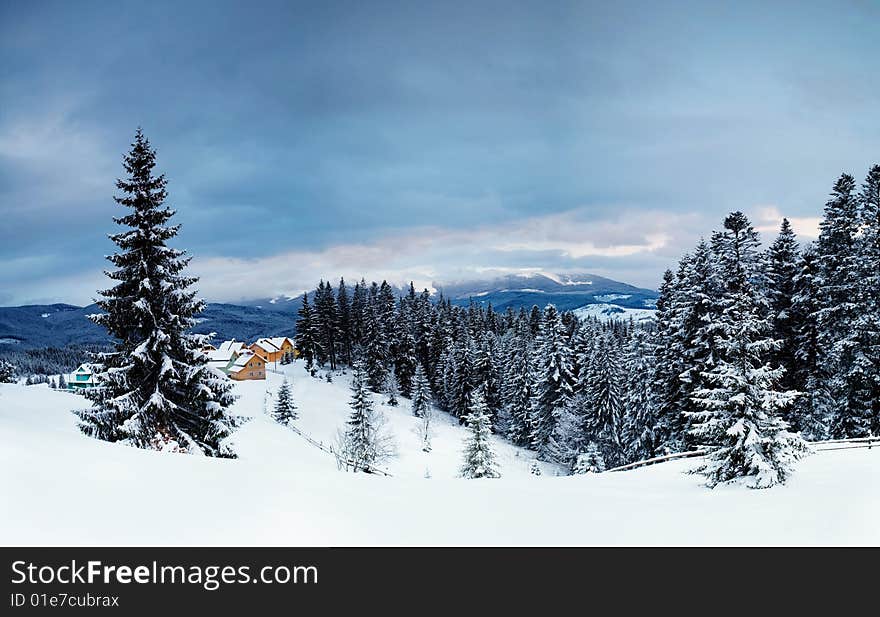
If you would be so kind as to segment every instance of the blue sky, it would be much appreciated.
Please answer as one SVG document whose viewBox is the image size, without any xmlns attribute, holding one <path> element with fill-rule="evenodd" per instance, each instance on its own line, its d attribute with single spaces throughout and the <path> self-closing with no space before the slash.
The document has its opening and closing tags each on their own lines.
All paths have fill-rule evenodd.
<svg viewBox="0 0 880 617">
<path fill-rule="evenodd" d="M 117 208 L 112 198 L 122 156 L 139 124 L 154 143 L 182 229 L 179 245 L 191 250 L 203 295 L 217 301 L 299 292 L 321 277 L 381 276 L 420 283 L 525 268 L 591 272 L 654 288 L 662 272 L 733 209 L 745 210 L 769 234 L 784 214 L 808 240 L 833 180 L 844 170 L 861 176 L 880 156 L 879 2 L 604 2 L 322 2 L 12 2 L 0 6 L 0 304 L 57 301 L 87 303 L 106 282 L 101 273 Z"/>
</svg>

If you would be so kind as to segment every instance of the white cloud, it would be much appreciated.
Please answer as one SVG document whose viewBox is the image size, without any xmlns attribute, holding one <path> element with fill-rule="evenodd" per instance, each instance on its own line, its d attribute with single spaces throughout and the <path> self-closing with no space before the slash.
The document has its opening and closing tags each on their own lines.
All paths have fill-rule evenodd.
<svg viewBox="0 0 880 617">
<path fill-rule="evenodd" d="M 755 229 L 764 234 L 769 234 L 773 238 L 778 232 L 784 216 L 776 205 L 767 205 L 765 206 L 758 206 L 755 210 Z M 821 217 L 795 217 L 789 216 L 788 219 L 794 232 L 803 240 L 813 240 L 818 238 Z"/>
<path fill-rule="evenodd" d="M 587 272 L 642 286 L 656 288 L 665 268 L 673 267 L 683 253 L 693 248 L 699 238 L 720 227 L 721 217 L 713 213 L 675 213 L 639 210 L 623 211 L 604 219 L 594 219 L 586 209 L 461 230 L 436 226 L 394 231 L 369 241 L 337 244 L 320 249 L 287 251 L 256 258 L 194 255 L 192 272 L 199 277 L 199 295 L 213 301 L 236 301 L 265 297 L 296 296 L 314 288 L 319 278 L 337 283 L 340 275 L 351 283 L 363 277 L 368 281 L 383 280 L 403 285 L 413 281 L 418 289 L 431 288 L 434 282 L 462 281 L 506 273 L 544 271 L 573 274 Z M 55 301 L 88 302 L 109 281 L 97 270 L 55 280 L 36 279 L 16 288 L 15 302 Z M 771 241 L 783 216 L 774 205 L 751 208 L 757 229 L 763 232 L 765 242 Z M 793 217 L 789 219 L 800 236 L 811 239 L 817 232 L 819 218 Z"/>
<path fill-rule="evenodd" d="M 628 275 L 638 272 L 637 280 L 624 279 L 639 285 L 656 286 L 663 269 L 694 243 L 703 223 L 701 215 L 652 212 L 624 213 L 609 220 L 588 220 L 582 210 L 531 218 L 511 223 L 484 226 L 468 230 L 428 227 L 386 235 L 368 243 L 341 244 L 314 251 L 290 251 L 261 258 L 195 257 L 192 268 L 201 277 L 200 290 L 205 297 L 227 301 L 266 296 L 294 296 L 314 287 L 319 278 L 336 281 L 341 275 L 351 282 L 362 277 L 404 284 L 412 280 L 420 290 L 435 281 L 464 280 L 488 273 L 546 270 L 555 271 L 589 271 L 615 277 L 616 264 Z"/>
</svg>

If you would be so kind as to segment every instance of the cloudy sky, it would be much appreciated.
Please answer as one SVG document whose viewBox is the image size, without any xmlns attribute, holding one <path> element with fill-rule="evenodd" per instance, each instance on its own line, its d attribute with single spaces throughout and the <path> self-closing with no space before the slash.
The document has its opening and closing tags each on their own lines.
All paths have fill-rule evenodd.
<svg viewBox="0 0 880 617">
<path fill-rule="evenodd" d="M 298 292 L 322 277 L 385 277 L 426 283 L 525 268 L 594 273 L 654 288 L 663 270 L 732 209 L 742 209 L 769 235 L 784 214 L 809 239 L 832 182 L 844 170 L 861 177 L 880 156 L 880 80 L 878 76 L 880 3 L 872 2 L 387 2 L 54 2 L 11 0 L 0 4 L 0 304 L 59 301 L 87 303 L 106 282 L 102 275 L 117 206 L 112 199 L 122 156 L 139 124 L 156 147 L 182 230 L 178 245 L 190 249 L 203 296 L 224 301 Z"/>
</svg>

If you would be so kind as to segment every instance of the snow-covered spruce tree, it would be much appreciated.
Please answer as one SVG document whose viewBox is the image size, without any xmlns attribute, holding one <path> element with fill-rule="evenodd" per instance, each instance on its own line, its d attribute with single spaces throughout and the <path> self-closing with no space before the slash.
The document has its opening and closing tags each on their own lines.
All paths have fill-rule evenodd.
<svg viewBox="0 0 880 617">
<path fill-rule="evenodd" d="M 273 411 L 273 417 L 279 424 L 288 425 L 298 417 L 293 399 L 291 385 L 286 377 L 279 388 L 276 399 Z"/>
<path fill-rule="evenodd" d="M 809 440 L 827 439 L 826 415 L 830 405 L 825 368 L 820 364 L 818 307 L 819 295 L 816 282 L 817 267 L 815 245 L 809 245 L 801 252 L 795 277 L 791 306 L 789 310 L 794 334 L 794 351 L 795 359 L 792 378 L 793 388 L 803 393 L 782 413 L 792 432 L 799 432 Z"/>
<path fill-rule="evenodd" d="M 678 391 L 681 405 L 672 421 L 673 433 L 677 435 L 677 449 L 690 449 L 693 445 L 690 434 L 692 419 L 684 413 L 692 407 L 691 400 L 695 393 L 706 385 L 703 376 L 714 365 L 716 354 L 714 341 L 719 322 L 717 318 L 720 311 L 718 301 L 720 285 L 710 247 L 705 241 L 701 240 L 692 254 L 684 257 L 680 263 L 677 292 L 672 300 L 673 311 L 672 322 L 673 335 L 671 352 L 678 357 L 680 387 Z"/>
<path fill-rule="evenodd" d="M 318 348 L 318 360 L 321 365 L 328 364 L 331 371 L 336 369 L 337 337 L 339 327 L 336 301 L 332 287 L 329 282 L 325 283 L 321 280 L 314 296 L 314 314 L 315 326 L 320 342 Z"/>
<path fill-rule="evenodd" d="M 475 356 L 473 364 L 473 381 L 482 385 L 485 401 L 494 426 L 495 418 L 501 405 L 500 379 L 498 373 L 496 354 L 496 339 L 494 334 L 490 331 L 482 334 L 475 346 Z"/>
<path fill-rule="evenodd" d="M 391 349 L 391 363 L 397 380 L 400 393 L 407 398 L 412 396 L 413 379 L 417 364 L 415 339 L 413 335 L 410 323 L 412 319 L 411 312 L 411 303 L 400 301 L 395 327 L 395 337 Z"/>
<path fill-rule="evenodd" d="M 463 463 L 460 473 L 461 477 L 470 479 L 479 478 L 496 478 L 500 476 L 491 446 L 491 422 L 483 396 L 481 388 L 477 388 L 471 395 L 470 413 L 464 418 L 470 433 L 464 444 Z"/>
<path fill-rule="evenodd" d="M 376 298 L 370 297 L 366 303 L 364 320 L 365 334 L 364 361 L 370 389 L 374 392 L 381 393 L 384 389 L 388 373 L 388 354 L 389 348 L 388 341 L 385 337 L 385 331 L 380 320 Z"/>
<path fill-rule="evenodd" d="M 386 402 L 389 406 L 396 407 L 399 403 L 399 388 L 395 370 L 388 371 L 385 387 Z"/>
<path fill-rule="evenodd" d="M 584 428 L 587 423 L 584 415 L 584 411 L 587 405 L 583 394 L 576 394 L 555 411 L 555 424 L 547 448 L 548 458 L 572 471 L 578 456 L 583 453 L 587 442 L 586 434 Z"/>
<path fill-rule="evenodd" d="M 606 468 L 600 449 L 596 444 L 591 442 L 586 447 L 584 452 L 578 456 L 573 469 L 573 474 L 598 473 L 604 472 Z"/>
<path fill-rule="evenodd" d="M 532 404 L 530 418 L 532 447 L 537 450 L 540 456 L 546 458 L 551 455 L 547 450 L 555 423 L 555 410 L 563 406 L 573 394 L 574 377 L 572 373 L 572 356 L 565 331 L 556 308 L 549 304 L 544 310 L 535 349 L 535 367 Z"/>
<path fill-rule="evenodd" d="M 671 270 L 667 270 L 660 288 L 655 318 L 656 322 L 656 357 L 651 376 L 652 386 L 658 407 L 658 419 L 657 440 L 664 451 L 679 451 L 683 446 L 686 438 L 681 431 L 683 424 L 683 412 L 690 403 L 684 393 L 684 385 L 680 376 L 686 369 L 683 361 L 684 357 L 679 348 L 678 314 L 676 298 L 680 291 L 680 283 Z"/>
<path fill-rule="evenodd" d="M 198 279 L 182 274 L 189 261 L 184 252 L 168 247 L 165 243 L 177 235 L 180 227 L 167 225 L 175 211 L 163 205 L 166 195 L 166 178 L 152 174 L 157 156 L 139 128 L 130 151 L 123 160 L 127 178 L 116 181 L 123 196 L 114 199 L 130 212 L 113 220 L 127 229 L 110 237 L 120 250 L 108 258 L 116 269 L 107 273 L 117 285 L 102 292 L 98 305 L 104 312 L 90 317 L 117 340 L 115 352 L 103 356 L 98 379 L 100 386 L 87 392 L 94 408 L 78 411 L 83 431 L 100 439 L 125 442 L 142 448 L 174 450 L 223 457 L 235 456 L 225 441 L 237 422 L 226 411 L 234 399 L 230 382 L 207 364 L 207 357 L 199 350 L 208 337 L 189 334 L 194 317 L 203 310 L 204 302 L 195 298 L 196 292 L 188 290 Z"/>
<path fill-rule="evenodd" d="M 880 165 L 874 165 L 870 170 L 864 182 L 859 196 L 862 232 L 859 242 L 857 255 L 860 274 L 860 301 L 862 308 L 855 326 L 860 333 L 860 354 L 855 360 L 855 364 L 864 376 L 865 400 L 868 406 L 865 413 L 869 418 L 869 432 L 875 436 L 880 435 Z"/>
<path fill-rule="evenodd" d="M 470 398 L 475 386 L 475 378 L 473 368 L 476 353 L 474 343 L 464 327 L 462 327 L 462 331 L 458 339 L 453 345 L 453 351 L 448 360 L 452 365 L 449 372 L 447 385 L 449 389 L 448 394 L 451 413 L 458 418 L 461 425 L 465 422 L 464 418 L 469 412 Z"/>
<path fill-rule="evenodd" d="M 14 383 L 15 381 L 16 367 L 8 361 L 0 359 L 0 383 Z"/>
<path fill-rule="evenodd" d="M 429 381 L 422 366 L 421 362 L 417 362 L 415 373 L 413 377 L 411 408 L 413 415 L 420 419 L 417 429 L 418 434 L 422 443 L 422 450 L 425 452 L 431 452 L 431 441 L 433 413 L 431 405 L 432 395 Z"/>
<path fill-rule="evenodd" d="M 295 344 L 300 356 L 304 359 L 306 369 L 313 377 L 315 374 L 315 362 L 317 355 L 318 346 L 316 325 L 312 309 L 309 303 L 308 297 L 308 293 L 304 293 L 301 307 L 298 312 L 298 320 L 296 325 Z"/>
<path fill-rule="evenodd" d="M 768 281 L 767 294 L 774 337 L 780 341 L 778 348 L 771 353 L 772 363 L 785 369 L 779 385 L 784 389 L 797 388 L 795 381 L 796 367 L 796 331 L 797 325 L 794 320 L 795 316 L 791 309 L 795 291 L 795 279 L 798 273 L 799 249 L 797 238 L 788 220 L 784 218 L 781 225 L 779 234 L 767 252 L 767 277 Z"/>
<path fill-rule="evenodd" d="M 530 420 L 533 378 L 531 360 L 533 354 L 529 329 L 527 322 L 523 321 L 517 324 L 513 340 L 510 346 L 504 373 L 504 379 L 502 387 L 502 404 L 504 408 L 504 414 L 507 419 L 507 436 L 516 446 L 529 446 L 531 429 Z"/>
<path fill-rule="evenodd" d="M 432 396 L 430 384 L 421 363 L 418 363 L 416 367 L 413 382 L 413 389 L 411 401 L 411 409 L 414 416 L 419 417 L 423 417 L 430 407 Z"/>
<path fill-rule="evenodd" d="M 354 372 L 351 389 L 352 397 L 349 404 L 352 410 L 344 430 L 341 430 L 337 438 L 336 450 L 340 465 L 355 472 L 362 471 L 369 473 L 375 465 L 380 464 L 393 456 L 395 451 L 393 437 L 386 429 L 383 416 L 375 411 L 369 390 L 366 371 L 363 362 L 355 361 Z"/>
<path fill-rule="evenodd" d="M 599 443 L 605 462 L 614 465 L 620 464 L 624 458 L 623 425 L 624 398 L 623 385 L 624 375 L 621 364 L 619 345 L 612 334 L 607 333 L 598 337 L 588 372 L 587 387 L 585 391 L 590 437 Z"/>
<path fill-rule="evenodd" d="M 348 289 L 343 278 L 340 278 L 336 296 L 338 320 L 338 336 L 341 341 L 341 358 L 343 363 L 347 365 L 351 364 L 353 360 L 353 347 L 355 343 L 353 333 L 353 329 L 351 305 L 349 298 Z"/>
<path fill-rule="evenodd" d="M 629 462 L 651 458 L 657 455 L 659 447 L 657 435 L 657 406 L 656 397 L 653 391 L 652 370 L 655 361 L 654 350 L 650 332 L 638 327 L 632 334 L 627 345 L 625 357 L 626 363 L 623 434 L 625 459 Z"/>
<path fill-rule="evenodd" d="M 824 217 L 820 225 L 820 234 L 816 244 L 818 269 L 817 280 L 819 303 L 818 311 L 820 364 L 826 367 L 826 383 L 830 406 L 825 415 L 831 436 L 835 438 L 866 437 L 870 430 L 870 402 L 866 398 L 867 389 L 857 359 L 859 355 L 860 333 L 856 323 L 864 306 L 860 304 L 861 283 L 859 279 L 862 274 L 857 245 L 860 232 L 859 204 L 855 191 L 855 180 L 850 174 L 843 174 L 835 183 L 831 196 L 825 206 Z"/>
<path fill-rule="evenodd" d="M 766 488 L 785 481 L 792 471 L 793 463 L 807 451 L 807 446 L 798 435 L 789 432 L 780 414 L 797 396 L 797 392 L 779 390 L 777 384 L 783 369 L 771 367 L 766 361 L 777 343 L 771 336 L 771 325 L 763 298 L 752 283 L 756 278 L 754 270 L 760 266 L 757 250 L 760 239 L 745 215 L 735 211 L 724 220 L 725 230 L 716 243 L 719 261 L 720 279 L 723 285 L 717 338 L 718 360 L 705 375 L 707 386 L 695 394 L 694 402 L 700 409 L 689 413 L 697 420 L 692 430 L 699 443 L 715 446 L 695 471 L 705 474 L 709 487 L 743 478 L 752 488 Z"/>
</svg>

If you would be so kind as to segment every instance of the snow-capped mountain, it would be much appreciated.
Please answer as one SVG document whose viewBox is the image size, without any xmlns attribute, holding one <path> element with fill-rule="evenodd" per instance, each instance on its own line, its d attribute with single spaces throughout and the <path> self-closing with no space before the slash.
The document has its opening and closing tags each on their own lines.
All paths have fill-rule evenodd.
<svg viewBox="0 0 880 617">
<path fill-rule="evenodd" d="M 655 306 L 657 295 L 655 291 L 638 287 L 589 273 L 573 274 L 558 274 L 542 271 L 529 271 L 478 280 L 470 279 L 459 281 L 433 281 L 431 293 L 436 298 L 441 292 L 456 304 L 467 305 L 471 300 L 484 305 L 491 303 L 496 310 L 527 308 L 536 305 L 543 308 L 547 304 L 553 304 L 560 310 L 571 310 L 593 304 L 603 304 L 630 309 L 651 310 Z M 295 313 L 301 306 L 303 294 L 296 294 L 240 301 L 235 304 L 256 308 L 269 312 Z M 409 285 L 394 281 L 388 281 L 400 296 L 408 291 Z"/>
<path fill-rule="evenodd" d="M 434 287 L 458 304 L 466 304 L 472 300 L 484 304 L 491 303 L 496 310 L 504 310 L 508 307 L 515 308 L 537 306 L 541 307 L 552 303 L 560 310 L 571 310 L 593 304 L 603 304 L 632 309 L 654 309 L 658 293 L 652 290 L 638 287 L 589 273 L 571 274 L 557 274 L 539 271 L 510 274 L 486 280 L 452 283 L 434 283 Z"/>
</svg>

